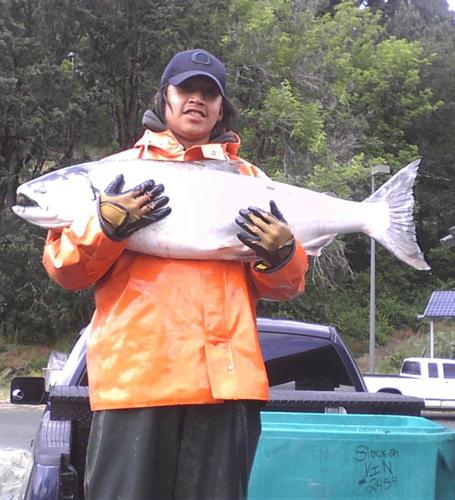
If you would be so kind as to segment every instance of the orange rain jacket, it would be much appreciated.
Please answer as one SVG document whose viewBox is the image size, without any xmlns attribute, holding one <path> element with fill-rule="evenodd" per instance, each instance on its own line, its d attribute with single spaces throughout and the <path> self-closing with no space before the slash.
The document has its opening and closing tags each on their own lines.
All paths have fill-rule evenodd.
<svg viewBox="0 0 455 500">
<path fill-rule="evenodd" d="M 307 261 L 306 251 L 299 243 L 291 260 L 283 267 L 273 272 L 259 273 L 250 264 L 231 261 L 208 261 L 165 259 L 126 250 L 126 241 L 116 242 L 107 238 L 102 231 L 97 216 L 87 220 L 74 222 L 70 228 L 49 231 L 42 261 L 51 278 L 65 288 L 77 290 L 95 285 L 96 310 L 92 319 L 88 339 L 88 368 L 91 406 L 93 410 L 101 410 L 183 404 L 216 403 L 228 399 L 268 400 L 268 381 L 259 345 L 255 321 L 255 306 L 259 298 L 286 300 L 303 293 Z M 208 144 L 184 149 L 169 131 L 157 133 L 148 130 L 133 148 L 112 156 L 117 159 L 144 159 L 186 161 L 206 159 L 235 159 L 240 143 Z M 244 174 L 257 176 L 265 174 L 244 161 Z"/>
</svg>

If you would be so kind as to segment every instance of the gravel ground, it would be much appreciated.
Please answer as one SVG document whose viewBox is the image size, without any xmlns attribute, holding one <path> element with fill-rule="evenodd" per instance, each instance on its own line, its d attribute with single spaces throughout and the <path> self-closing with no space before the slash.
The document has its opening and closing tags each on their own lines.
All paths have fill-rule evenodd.
<svg viewBox="0 0 455 500">
<path fill-rule="evenodd" d="M 0 500 L 19 500 L 21 487 L 28 472 L 29 465 L 31 462 L 31 442 L 35 435 L 41 416 L 44 406 L 12 405 L 7 401 L 0 399 Z"/>
<path fill-rule="evenodd" d="M 6 448 L 0 450 L 0 500 L 19 500 L 19 496 L 20 490 L 26 476 L 31 459 L 31 453 L 22 449 Z"/>
</svg>

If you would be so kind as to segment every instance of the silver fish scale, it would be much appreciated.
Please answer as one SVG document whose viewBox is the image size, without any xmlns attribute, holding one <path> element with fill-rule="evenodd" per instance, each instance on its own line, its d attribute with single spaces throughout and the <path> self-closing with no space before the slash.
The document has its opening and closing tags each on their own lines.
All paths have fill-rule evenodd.
<svg viewBox="0 0 455 500">
<path fill-rule="evenodd" d="M 241 175 L 241 163 L 237 161 L 223 161 L 179 162 L 148 160 L 117 160 L 113 158 L 62 169 L 20 186 L 17 192 L 32 201 L 38 206 L 16 206 L 12 209 L 24 219 L 43 227 L 62 227 L 78 221 L 77 228 L 83 228 L 85 218 L 96 213 L 95 202 L 98 193 L 103 191 L 120 174 L 124 175 L 125 182 L 124 189 L 129 189 L 149 179 L 164 185 L 172 212 L 168 217 L 133 234 L 129 239 L 127 248 L 138 252 L 165 257 L 196 259 L 250 259 L 253 253 L 237 239 L 238 226 L 234 222 L 239 210 L 253 205 L 268 211 L 270 200 L 274 200 L 287 220 L 294 234 L 310 255 L 316 255 L 339 234 L 362 232 L 374 238 L 403 261 L 418 269 L 429 269 L 416 242 L 412 211 L 414 202 L 412 188 L 419 164 L 418 160 L 406 166 L 363 203 L 344 200 L 287 184 L 275 182 L 268 178 Z"/>
</svg>

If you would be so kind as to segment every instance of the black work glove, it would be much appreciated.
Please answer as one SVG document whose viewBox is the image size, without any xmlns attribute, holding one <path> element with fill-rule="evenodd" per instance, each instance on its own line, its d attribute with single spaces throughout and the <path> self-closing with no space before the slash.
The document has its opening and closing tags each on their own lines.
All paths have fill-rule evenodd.
<svg viewBox="0 0 455 500">
<path fill-rule="evenodd" d="M 270 201 L 270 213 L 255 207 L 251 207 L 239 211 L 240 217 L 236 217 L 236 222 L 244 231 L 236 234 L 242 243 L 252 249 L 255 253 L 258 260 L 255 266 L 256 270 L 261 271 L 274 270 L 285 264 L 290 258 L 294 252 L 295 242 L 294 237 L 283 216 L 274 201 Z"/>
<path fill-rule="evenodd" d="M 129 190 L 122 192 L 122 188 L 124 184 L 124 177 L 121 173 L 109 185 L 106 189 L 105 193 L 100 195 L 98 205 L 98 210 L 100 222 L 103 231 L 110 239 L 118 241 L 128 237 L 134 232 L 162 219 L 171 213 L 171 207 L 165 207 L 169 200 L 168 196 L 160 196 L 164 190 L 164 186 L 161 184 L 156 185 L 153 180 L 149 180 Z"/>
</svg>

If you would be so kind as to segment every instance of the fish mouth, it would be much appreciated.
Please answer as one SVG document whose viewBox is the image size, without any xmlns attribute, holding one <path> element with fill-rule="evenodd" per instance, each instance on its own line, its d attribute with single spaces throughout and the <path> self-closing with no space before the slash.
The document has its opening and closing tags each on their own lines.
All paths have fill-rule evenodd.
<svg viewBox="0 0 455 500">
<path fill-rule="evenodd" d="M 50 229 L 69 226 L 71 221 L 66 222 L 61 220 L 53 213 L 47 209 L 43 209 L 38 203 L 26 196 L 24 198 L 17 196 L 19 203 L 11 207 L 11 209 L 15 215 L 30 223 L 40 227 Z"/>
<path fill-rule="evenodd" d="M 19 206 L 24 207 L 39 207 L 38 203 L 23 193 L 18 193 L 16 200 L 16 204 Z"/>
</svg>

